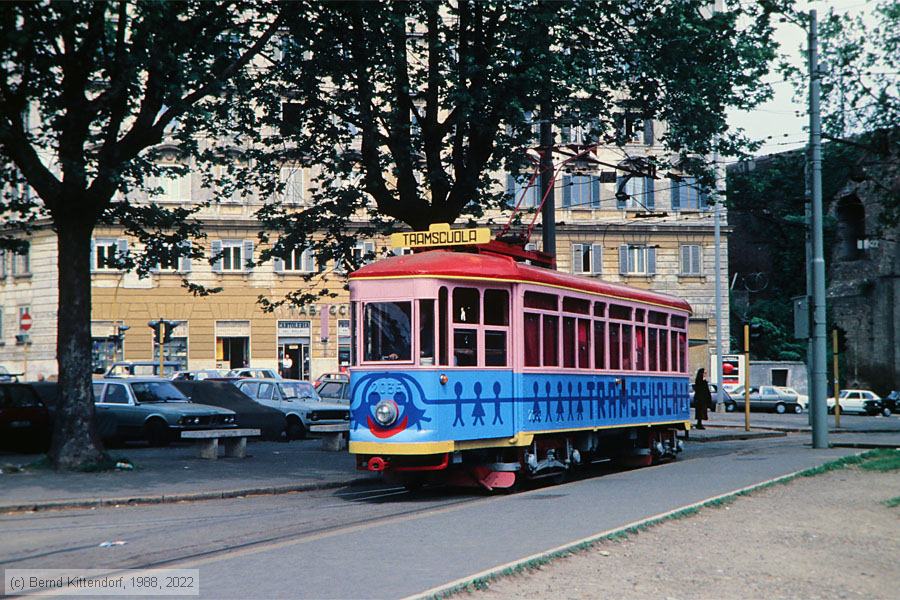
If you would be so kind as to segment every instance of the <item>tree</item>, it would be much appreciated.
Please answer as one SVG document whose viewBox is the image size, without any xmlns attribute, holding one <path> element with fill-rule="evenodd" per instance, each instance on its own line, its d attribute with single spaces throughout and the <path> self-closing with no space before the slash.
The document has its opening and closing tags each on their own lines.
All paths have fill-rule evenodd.
<svg viewBox="0 0 900 600">
<path fill-rule="evenodd" d="M 0 58 L 5 72 L 0 81 L 0 177 L 5 186 L 1 209 L 6 227 L 5 246 L 16 247 L 9 230 L 49 218 L 57 234 L 59 259 L 59 306 L 58 331 L 59 402 L 50 456 L 57 468 L 78 468 L 104 459 L 94 428 L 91 377 L 91 299 L 89 253 L 92 230 L 101 221 L 122 223 L 148 247 L 142 256 L 116 256 L 119 264 L 145 273 L 151 264 L 182 255 L 203 256 L 198 245 L 184 246 L 182 240 L 202 235 L 198 224 L 188 219 L 196 209 L 168 210 L 154 203 L 139 205 L 128 200 L 130 191 L 151 187 L 149 176 L 161 175 L 152 149 L 166 138 L 176 144 L 180 153 L 206 163 L 222 158 L 221 149 L 201 139 L 219 140 L 226 133 L 252 135 L 256 130 L 251 90 L 260 87 L 257 70 L 249 68 L 281 25 L 276 4 L 239 2 L 9 2 L 0 5 Z M 248 141 L 243 149 L 250 154 L 254 148 Z"/>
<path fill-rule="evenodd" d="M 357 235 L 389 230 L 403 224 L 419 230 L 433 223 L 482 218 L 489 209 L 505 207 L 508 199 L 494 180 L 500 169 L 516 174 L 528 160 L 523 149 L 532 145 L 541 101 L 556 107 L 553 123 L 557 128 L 584 127 L 589 141 L 624 150 L 627 128 L 641 118 L 664 120 L 668 128 L 663 142 L 672 155 L 657 167 L 679 164 L 701 172 L 710 188 L 713 174 L 697 156 L 737 154 L 746 141 L 739 132 L 728 132 L 725 112 L 728 107 L 748 108 L 768 96 L 769 90 L 760 83 L 773 56 L 770 17 L 786 3 L 765 0 L 737 10 L 709 14 L 705 0 L 577 1 L 562 3 L 536 0 L 496 1 L 459 0 L 450 2 L 401 2 L 335 3 L 314 5 L 287 24 L 292 34 L 280 76 L 293 121 L 283 135 L 296 146 L 297 156 L 321 168 L 310 209 L 289 212 L 274 204 L 260 214 L 269 227 L 283 232 L 268 255 L 284 256 L 293 247 L 315 247 L 316 256 L 354 263 L 350 252 Z M 357 211 L 369 211 L 373 216 L 372 227 L 352 232 L 345 225 Z M 281 105 L 267 109 L 272 126 L 283 116 Z"/>
</svg>

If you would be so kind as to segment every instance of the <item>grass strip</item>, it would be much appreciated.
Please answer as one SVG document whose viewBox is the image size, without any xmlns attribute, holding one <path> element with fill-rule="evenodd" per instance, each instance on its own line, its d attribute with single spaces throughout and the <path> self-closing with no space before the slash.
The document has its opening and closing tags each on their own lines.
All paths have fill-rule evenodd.
<svg viewBox="0 0 900 600">
<path fill-rule="evenodd" d="M 887 507 L 892 508 L 900 506 L 900 496 L 898 496 L 885 501 L 884 502 L 884 503 Z"/>
<path fill-rule="evenodd" d="M 606 541 L 620 541 L 661 524 L 695 515 L 705 508 L 721 507 L 732 503 L 738 498 L 778 485 L 786 484 L 800 477 L 811 477 L 857 465 L 868 470 L 883 472 L 900 468 L 900 449 L 877 449 L 838 459 L 727 495 L 722 496 L 644 521 L 637 525 L 628 527 L 551 552 L 448 588 L 428 597 L 434 600 L 445 599 L 463 592 L 470 593 L 487 589 L 492 582 L 505 577 L 535 570 L 558 559 L 563 558 L 589 550 Z M 884 502 L 891 507 L 900 505 L 900 496 Z"/>
</svg>

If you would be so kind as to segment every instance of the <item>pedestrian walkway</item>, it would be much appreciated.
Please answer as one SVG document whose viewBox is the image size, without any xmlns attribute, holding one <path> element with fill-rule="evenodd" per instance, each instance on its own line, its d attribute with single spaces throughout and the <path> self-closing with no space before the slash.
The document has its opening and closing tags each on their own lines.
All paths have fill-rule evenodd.
<svg viewBox="0 0 900 600">
<path fill-rule="evenodd" d="M 324 452 L 319 439 L 286 443 L 262 442 L 248 444 L 246 459 L 200 460 L 193 445 L 180 444 L 165 448 L 130 447 L 112 450 L 110 454 L 115 458 L 124 458 L 132 462 L 135 469 L 92 473 L 58 473 L 46 468 L 27 468 L 28 464 L 37 460 L 40 455 L 0 454 L 0 512 L 135 503 L 152 503 L 215 498 L 264 493 L 277 493 L 346 485 L 376 477 L 356 470 L 354 458 L 345 452 Z"/>
</svg>

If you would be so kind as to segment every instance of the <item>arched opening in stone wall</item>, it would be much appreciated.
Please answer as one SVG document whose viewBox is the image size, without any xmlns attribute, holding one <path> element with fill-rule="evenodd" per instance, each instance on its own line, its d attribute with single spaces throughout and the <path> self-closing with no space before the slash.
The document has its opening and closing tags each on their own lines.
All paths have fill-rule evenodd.
<svg viewBox="0 0 900 600">
<path fill-rule="evenodd" d="M 841 198 L 838 203 L 836 213 L 838 224 L 838 259 L 847 261 L 858 260 L 864 258 L 863 243 L 866 237 L 865 224 L 865 210 L 861 201 L 855 195 Z"/>
</svg>

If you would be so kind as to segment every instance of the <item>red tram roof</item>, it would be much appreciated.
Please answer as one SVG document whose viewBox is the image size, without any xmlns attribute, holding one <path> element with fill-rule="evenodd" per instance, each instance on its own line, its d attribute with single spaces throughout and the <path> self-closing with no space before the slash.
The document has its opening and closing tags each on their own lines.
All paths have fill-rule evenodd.
<svg viewBox="0 0 900 600">
<path fill-rule="evenodd" d="M 592 293 L 640 302 L 646 302 L 692 313 L 690 305 L 685 301 L 674 296 L 635 288 L 598 279 L 577 276 L 514 261 L 511 257 L 437 250 L 409 255 L 391 257 L 366 265 L 350 274 L 350 279 L 385 279 L 418 277 L 457 278 L 538 284 Z"/>
</svg>

